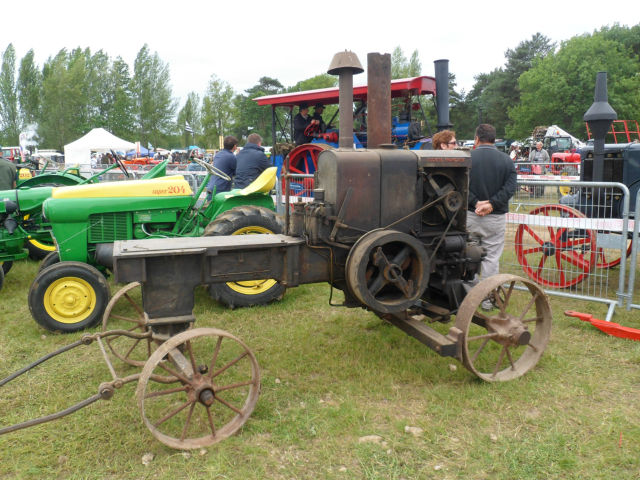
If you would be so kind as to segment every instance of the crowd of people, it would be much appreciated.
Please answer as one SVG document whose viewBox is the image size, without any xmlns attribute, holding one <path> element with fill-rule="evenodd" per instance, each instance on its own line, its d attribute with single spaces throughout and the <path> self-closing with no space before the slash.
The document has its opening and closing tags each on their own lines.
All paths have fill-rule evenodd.
<svg viewBox="0 0 640 480">
<path fill-rule="evenodd" d="M 247 142 L 240 152 L 235 154 L 238 144 L 238 139 L 233 136 L 226 136 L 223 141 L 223 149 L 216 153 L 213 159 L 213 166 L 232 179 L 228 180 L 213 174 L 206 188 L 207 192 L 207 197 L 210 201 L 214 194 L 231 190 L 233 188 L 243 188 L 247 186 L 272 164 L 271 163 L 262 146 L 263 139 L 258 133 L 252 133 L 247 138 Z"/>
</svg>

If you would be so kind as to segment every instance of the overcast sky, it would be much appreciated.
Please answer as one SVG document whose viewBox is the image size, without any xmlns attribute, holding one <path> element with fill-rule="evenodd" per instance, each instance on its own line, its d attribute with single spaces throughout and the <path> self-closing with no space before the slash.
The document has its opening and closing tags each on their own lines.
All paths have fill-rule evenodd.
<svg viewBox="0 0 640 480">
<path fill-rule="evenodd" d="M 450 71 L 456 75 L 459 89 L 470 90 L 474 83 L 474 76 L 504 65 L 504 52 L 538 32 L 557 42 L 615 23 L 631 26 L 640 21 L 640 0 L 619 0 L 609 3 L 593 0 L 575 1 L 447 1 L 443 2 L 423 1 L 294 1 L 142 0 L 113 0 L 96 2 L 91 0 L 10 0 L 1 5 L 0 48 L 2 52 L 10 42 L 15 46 L 17 62 L 32 48 L 39 66 L 63 48 L 89 47 L 93 53 L 101 49 L 112 58 L 121 56 L 132 69 L 135 57 L 145 43 L 169 66 L 174 96 L 184 99 L 192 90 L 202 97 L 212 73 L 229 83 L 237 93 L 256 84 L 260 76 L 271 76 L 287 86 L 326 71 L 334 54 L 346 49 L 356 52 L 366 72 L 366 56 L 368 52 L 390 53 L 399 45 L 408 58 L 417 48 L 424 75 L 433 75 L 433 60 L 450 59 Z M 354 79 L 356 84 L 366 84 L 366 73 Z"/>
</svg>

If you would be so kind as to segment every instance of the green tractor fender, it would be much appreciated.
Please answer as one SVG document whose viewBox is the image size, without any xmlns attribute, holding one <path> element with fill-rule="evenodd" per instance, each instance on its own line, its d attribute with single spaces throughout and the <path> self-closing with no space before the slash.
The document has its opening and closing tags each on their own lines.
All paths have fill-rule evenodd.
<svg viewBox="0 0 640 480">
<path fill-rule="evenodd" d="M 45 173 L 31 178 L 19 183 L 18 188 L 21 189 L 44 186 L 68 186 L 80 184 L 85 180 L 83 177 L 69 173 Z"/>
</svg>

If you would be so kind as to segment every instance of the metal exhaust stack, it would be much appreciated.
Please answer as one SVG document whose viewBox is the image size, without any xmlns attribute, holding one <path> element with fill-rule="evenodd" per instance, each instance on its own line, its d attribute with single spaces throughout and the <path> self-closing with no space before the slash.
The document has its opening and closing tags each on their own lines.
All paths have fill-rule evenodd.
<svg viewBox="0 0 640 480">
<path fill-rule="evenodd" d="M 353 136 L 353 75 L 361 73 L 364 71 L 356 54 L 347 50 L 335 54 L 327 72 L 332 75 L 339 75 L 339 149 L 354 149 Z"/>
<path fill-rule="evenodd" d="M 604 154 L 605 136 L 611 125 L 613 120 L 617 119 L 617 115 L 608 102 L 607 79 L 607 72 L 598 72 L 596 78 L 596 82 L 594 98 L 594 102 L 584 115 L 583 119 L 587 122 L 594 137 L 594 146 L 592 176 L 592 181 L 603 181 L 604 165 Z"/>
<path fill-rule="evenodd" d="M 436 83 L 436 106 L 438 121 L 437 130 L 440 131 L 451 128 L 449 116 L 449 76 L 448 59 L 434 60 L 434 67 Z"/>
<path fill-rule="evenodd" d="M 367 148 L 379 148 L 382 144 L 391 144 L 391 89 L 390 85 L 391 79 L 391 54 L 368 53 L 367 58 L 368 93 L 367 100 L 368 121 L 367 122 Z"/>
</svg>

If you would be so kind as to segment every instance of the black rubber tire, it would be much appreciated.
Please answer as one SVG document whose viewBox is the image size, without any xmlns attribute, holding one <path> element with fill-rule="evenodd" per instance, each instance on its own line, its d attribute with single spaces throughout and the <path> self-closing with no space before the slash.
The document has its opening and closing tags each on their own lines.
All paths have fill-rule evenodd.
<svg viewBox="0 0 640 480">
<path fill-rule="evenodd" d="M 53 251 L 46 255 L 42 261 L 39 267 L 39 272 L 40 272 L 50 266 L 59 263 L 60 261 L 59 255 L 57 251 Z"/>
<path fill-rule="evenodd" d="M 273 211 L 265 207 L 251 206 L 241 206 L 226 211 L 213 220 L 205 229 L 204 236 L 233 235 L 244 229 L 255 227 L 266 230 L 270 233 L 281 234 L 284 230 L 283 220 Z M 278 282 L 267 290 L 256 294 L 243 294 L 233 288 L 242 289 L 237 283 L 226 283 L 210 284 L 209 292 L 213 299 L 231 308 L 264 305 L 276 300 L 281 300 L 285 292 L 285 287 Z"/>
<path fill-rule="evenodd" d="M 2 268 L 0 268 L 0 291 L 1 291 L 3 286 L 4 280 L 4 273 Z"/>
<path fill-rule="evenodd" d="M 6 261 L 2 262 L 2 268 L 3 274 L 7 274 L 11 269 L 13 265 L 13 261 Z"/>
<path fill-rule="evenodd" d="M 110 297 L 110 290 L 106 280 L 102 273 L 90 265 L 80 262 L 59 262 L 39 272 L 30 288 L 28 298 L 29 309 L 35 321 L 49 331 L 74 332 L 97 325 L 101 320 L 105 309 Z M 69 301 L 69 306 L 60 305 L 60 300 Z M 47 308 L 59 307 L 54 313 Z M 60 317 L 54 319 L 52 313 Z M 76 311 L 81 312 L 74 317 Z M 90 294 L 91 298 L 87 299 Z"/>
<path fill-rule="evenodd" d="M 36 245 L 31 242 L 32 241 L 27 240 L 25 244 L 27 249 L 29 253 L 29 258 L 36 260 L 41 260 L 48 256 L 51 253 L 56 253 L 55 251 L 43 249 Z M 38 242 L 41 243 L 43 242 Z"/>
</svg>

